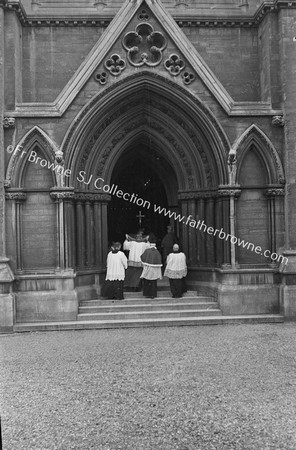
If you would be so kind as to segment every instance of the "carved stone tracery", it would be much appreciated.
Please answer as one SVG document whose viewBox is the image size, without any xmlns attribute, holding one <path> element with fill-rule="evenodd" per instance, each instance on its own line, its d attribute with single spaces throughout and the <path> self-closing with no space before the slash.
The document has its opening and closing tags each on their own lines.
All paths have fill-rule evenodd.
<svg viewBox="0 0 296 450">
<path fill-rule="evenodd" d="M 185 66 L 185 62 L 176 54 L 171 54 L 168 59 L 165 60 L 164 65 L 165 69 L 169 71 L 169 73 L 173 76 L 178 76 L 184 68 Z"/>
<path fill-rule="evenodd" d="M 111 75 L 116 76 L 120 75 L 122 71 L 126 68 L 126 62 L 117 54 L 112 54 L 109 59 L 106 60 L 104 64 L 105 68 L 109 71 Z"/>
<path fill-rule="evenodd" d="M 139 67 L 145 65 L 152 67 L 157 66 L 162 61 L 162 53 L 167 44 L 165 37 L 161 32 L 155 31 L 151 24 L 143 22 L 137 25 L 136 30 L 126 33 L 123 39 L 122 44 L 127 53 L 127 57 L 130 64 L 136 67 Z"/>
</svg>

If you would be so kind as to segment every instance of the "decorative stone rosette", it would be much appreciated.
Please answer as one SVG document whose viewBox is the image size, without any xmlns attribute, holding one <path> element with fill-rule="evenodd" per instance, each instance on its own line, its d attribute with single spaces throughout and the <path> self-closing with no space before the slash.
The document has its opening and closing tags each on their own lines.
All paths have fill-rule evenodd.
<svg viewBox="0 0 296 450">
<path fill-rule="evenodd" d="M 138 24 L 135 31 L 127 32 L 123 39 L 122 44 L 127 53 L 127 58 L 130 64 L 136 67 L 140 67 L 144 65 L 151 67 L 157 66 L 162 61 L 162 53 L 167 44 L 165 37 L 161 32 L 155 31 L 152 25 L 144 22 Z"/>
</svg>

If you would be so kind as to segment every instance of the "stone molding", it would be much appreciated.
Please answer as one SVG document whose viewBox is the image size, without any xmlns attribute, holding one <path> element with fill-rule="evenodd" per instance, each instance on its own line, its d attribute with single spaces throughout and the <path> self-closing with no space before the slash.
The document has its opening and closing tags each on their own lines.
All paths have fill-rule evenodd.
<svg viewBox="0 0 296 450">
<path fill-rule="evenodd" d="M 133 122 L 121 129 L 119 129 L 117 135 L 114 136 L 110 144 L 102 153 L 99 157 L 97 166 L 96 167 L 97 175 L 100 176 L 103 171 L 107 161 L 115 147 L 118 143 L 124 139 L 124 137 L 137 128 L 147 124 L 147 119 L 142 117 L 137 122 Z M 189 183 L 189 187 L 194 188 L 194 176 L 191 165 L 185 151 L 169 130 L 162 126 L 159 122 L 149 121 L 149 127 L 161 133 L 170 143 L 174 147 L 186 170 Z M 116 120 L 117 116 L 123 113 L 122 109 L 114 112 L 113 116 L 109 116 L 102 124 L 90 140 L 83 153 L 79 163 L 80 170 L 83 170 L 86 166 L 88 158 L 91 153 L 96 141 L 102 132 L 106 127 L 106 122 L 109 124 Z M 204 162 L 206 175 L 208 181 L 212 182 L 212 177 L 210 165 L 207 159 L 206 154 L 200 145 L 197 146 L 200 148 L 201 158 Z M 125 108 L 128 110 L 137 102 L 126 104 Z M 157 107 L 156 102 L 153 106 Z"/>
<path fill-rule="evenodd" d="M 32 145 L 38 144 L 43 151 L 46 157 L 50 160 L 63 157 L 63 153 L 59 149 L 58 147 L 49 137 L 39 126 L 35 126 L 30 130 L 28 131 L 26 135 L 22 137 L 22 138 L 16 146 L 19 150 L 12 153 L 8 163 L 6 174 L 5 186 L 9 187 L 14 183 L 12 183 L 15 178 L 15 173 L 19 160 L 21 164 L 21 171 L 25 167 L 25 163 L 20 156 L 21 152 L 20 149 L 30 149 Z M 54 177 L 56 178 L 56 174 L 57 173 L 53 172 Z M 19 177 L 19 173 L 17 173 L 17 176 Z"/>
<path fill-rule="evenodd" d="M 240 165 L 243 160 L 245 152 L 253 143 L 260 151 L 265 160 L 268 167 L 274 170 L 273 180 L 270 180 L 270 183 L 284 185 L 285 183 L 284 171 L 281 160 L 273 144 L 266 135 L 257 125 L 253 124 L 237 139 L 232 149 L 232 155 L 235 155 L 237 168 L 235 169 L 239 173 L 240 169 Z"/>
<path fill-rule="evenodd" d="M 207 15 L 206 17 L 196 14 L 186 16 L 185 12 L 178 14 L 178 7 L 181 5 L 187 8 L 187 2 L 184 0 L 176 0 L 176 5 L 167 9 L 173 15 L 176 23 L 180 28 L 184 27 L 215 28 L 215 27 L 224 28 L 242 27 L 247 28 L 257 28 L 259 25 L 269 13 L 276 12 L 282 9 L 295 9 L 295 2 L 286 0 L 276 0 L 264 2 L 253 15 L 234 15 L 227 17 L 220 17 L 216 14 L 212 17 Z M 89 15 L 72 16 L 63 14 L 60 16 L 37 17 L 32 14 L 28 15 L 21 3 L 8 0 L 0 0 L 0 7 L 15 11 L 20 21 L 23 26 L 38 27 L 62 27 L 60 26 L 73 27 L 84 26 L 93 27 L 97 26 L 106 27 L 113 21 L 115 15 L 107 14 L 102 11 L 98 11 L 98 7 L 104 7 L 107 3 L 103 0 L 95 0 L 93 4 L 93 11 L 89 11 Z M 148 16 L 140 11 L 138 17 L 139 20 L 149 20 Z M 146 3 L 141 1 L 140 8 Z M 138 2 L 130 2 L 136 5 Z"/>
<path fill-rule="evenodd" d="M 222 142 L 226 153 L 229 153 L 229 143 L 224 133 L 212 112 L 205 106 L 204 102 L 202 102 L 187 90 L 173 81 L 155 73 L 145 70 L 146 71 L 138 72 L 129 78 L 129 82 L 134 86 L 143 80 L 146 82 L 146 77 L 153 82 L 158 81 L 164 83 L 165 87 L 170 90 L 173 89 L 183 96 L 186 101 L 192 101 L 194 106 L 198 108 L 207 118 Z M 62 145 L 65 154 L 68 154 L 68 150 L 72 137 L 74 134 L 76 129 L 79 125 L 89 113 L 102 99 L 114 90 L 114 86 L 108 86 L 104 91 L 99 93 L 96 97 L 91 100 L 86 107 L 84 107 L 70 127 Z M 122 86 L 126 86 L 127 82 L 127 79 L 120 79 L 116 85 L 118 89 Z M 105 127 L 111 123 L 110 117 L 107 117 L 104 121 Z M 119 110 L 114 112 L 113 116 L 118 115 L 125 111 Z M 193 132 L 191 128 L 190 137 Z M 167 115 L 167 108 L 166 113 Z"/>
</svg>

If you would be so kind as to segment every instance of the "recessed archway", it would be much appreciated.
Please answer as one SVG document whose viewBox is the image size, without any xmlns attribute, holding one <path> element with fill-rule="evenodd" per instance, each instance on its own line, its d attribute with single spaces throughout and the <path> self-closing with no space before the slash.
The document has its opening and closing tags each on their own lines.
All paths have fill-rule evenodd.
<svg viewBox="0 0 296 450">
<path fill-rule="evenodd" d="M 206 238 L 188 226 L 187 217 L 200 218 L 211 225 L 227 227 L 224 223 L 227 214 L 219 210 L 228 207 L 222 205 L 217 196 L 218 187 L 227 183 L 227 160 L 229 144 L 224 132 L 212 113 L 194 96 L 187 90 L 168 80 L 144 71 L 135 76 L 122 79 L 95 96 L 76 117 L 66 136 L 62 147 L 65 157 L 65 165 L 70 168 L 71 174 L 67 181 L 70 187 L 75 189 L 76 202 L 75 206 L 76 236 L 76 260 L 81 268 L 104 264 L 109 241 L 120 237 L 115 224 L 111 226 L 113 205 L 117 214 L 119 210 L 115 203 L 114 195 L 92 183 L 83 183 L 78 175 L 82 170 L 85 174 L 85 179 L 98 178 L 104 181 L 105 185 L 122 184 L 121 190 L 137 190 L 136 194 L 142 196 L 152 204 L 155 200 L 153 192 L 161 192 L 160 206 L 166 207 L 185 217 L 184 222 L 176 220 L 175 224 L 188 256 L 188 263 L 193 266 L 197 266 L 218 264 L 228 260 L 228 249 L 222 252 L 215 246 L 214 241 Z M 151 197 L 147 191 L 143 190 L 140 182 L 134 186 L 126 184 L 124 169 L 129 174 L 133 172 L 132 162 L 137 154 L 139 178 L 154 179 L 155 186 Z M 153 221 L 152 215 L 145 226 L 148 231 L 164 233 L 166 220 Z M 139 213 L 139 209 L 130 213 L 129 218 L 121 220 L 124 230 L 132 232 L 137 222 L 132 222 Z M 92 255 L 92 239 L 96 240 L 97 255 Z M 108 208 L 109 212 L 109 234 L 108 231 Z"/>
<path fill-rule="evenodd" d="M 159 242 L 165 233 L 166 225 L 171 221 L 168 217 L 156 211 L 154 207 L 158 206 L 172 210 L 178 208 L 178 187 L 177 178 L 173 168 L 153 143 L 144 135 L 129 146 L 122 154 L 115 165 L 111 178 L 111 185 L 115 185 L 124 193 L 125 197 L 118 198 L 115 194 L 108 205 L 108 238 L 109 242 L 113 240 L 123 241 L 126 233 L 135 233 L 138 227 L 143 228 L 146 234 L 153 233 L 157 238 Z"/>
</svg>

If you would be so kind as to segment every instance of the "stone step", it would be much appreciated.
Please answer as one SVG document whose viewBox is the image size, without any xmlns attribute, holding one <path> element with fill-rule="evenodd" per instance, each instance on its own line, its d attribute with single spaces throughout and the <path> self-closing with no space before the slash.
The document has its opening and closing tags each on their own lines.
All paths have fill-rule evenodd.
<svg viewBox="0 0 296 450">
<path fill-rule="evenodd" d="M 126 312 L 95 313 L 83 313 L 77 315 L 77 321 L 84 320 L 96 320 L 100 321 L 105 320 L 115 320 L 142 319 L 175 318 L 187 317 L 208 316 L 218 316 L 222 314 L 220 309 L 207 309 L 209 310 L 202 309 L 198 310 L 196 309 L 194 310 L 175 310 L 143 311 L 138 310 Z"/>
<path fill-rule="evenodd" d="M 134 292 L 124 291 L 124 298 L 128 298 L 141 297 L 143 296 L 142 291 Z M 167 290 L 158 290 L 157 294 L 157 298 L 167 297 L 172 298 L 172 296 L 171 291 L 166 289 Z M 196 291 L 188 291 L 183 294 L 182 298 L 185 297 L 196 297 L 197 295 Z"/>
<path fill-rule="evenodd" d="M 130 305 L 132 304 L 125 304 L 119 303 L 108 305 L 97 305 L 79 306 L 79 314 L 88 313 L 88 314 L 97 313 L 103 313 L 126 312 L 133 312 L 137 311 L 141 312 L 150 311 L 180 310 L 195 310 L 198 308 L 199 310 L 204 309 L 204 310 L 219 309 L 218 303 L 216 302 L 193 303 L 189 302 L 174 303 L 170 302 L 164 303 L 160 302 L 156 302 L 152 303 L 146 302 L 142 304 Z"/>
<path fill-rule="evenodd" d="M 118 304 L 119 305 L 142 305 L 147 303 L 152 304 L 156 303 L 156 304 L 160 303 L 164 304 L 165 303 L 172 303 L 170 304 L 179 303 L 197 303 L 195 304 L 204 303 L 213 303 L 213 297 L 194 296 L 190 297 L 183 297 L 175 299 L 171 297 L 159 297 L 152 299 L 143 297 L 141 293 L 137 293 L 137 296 L 123 299 L 125 300 L 108 300 L 104 298 L 100 298 L 91 300 L 85 300 L 81 301 L 79 305 L 80 307 L 89 306 L 100 306 L 107 305 L 109 306 Z"/>
<path fill-rule="evenodd" d="M 276 323 L 284 323 L 284 317 L 280 315 L 244 315 L 242 316 L 223 316 L 201 317 L 168 318 L 123 320 L 91 321 L 78 321 L 56 322 L 41 322 L 16 324 L 14 327 L 14 332 L 27 332 L 50 331 L 75 330 L 98 329 L 123 328 L 148 327 L 161 327 L 184 326 L 216 325 L 245 324 Z"/>
</svg>

